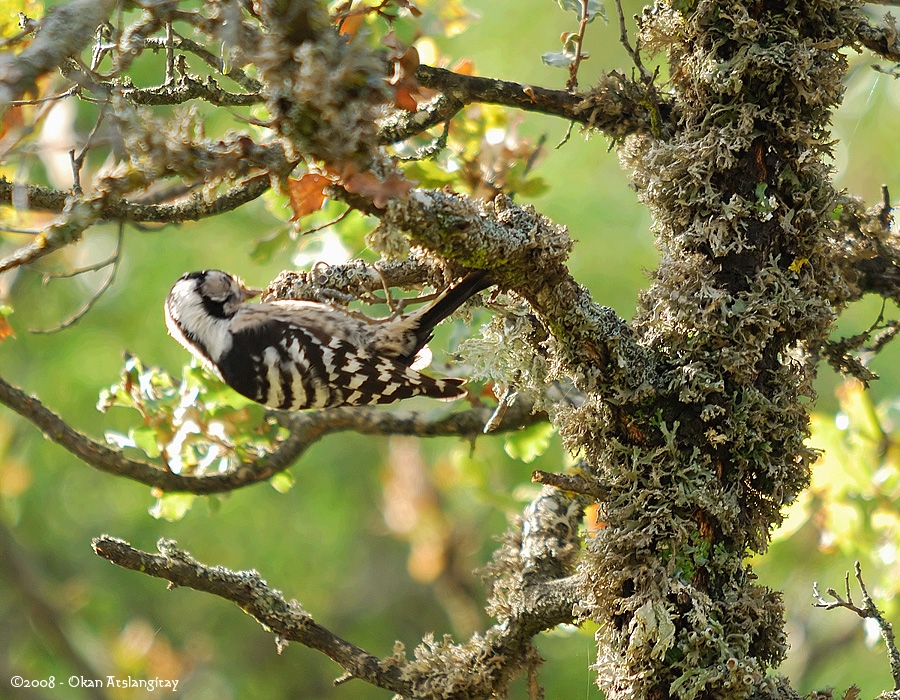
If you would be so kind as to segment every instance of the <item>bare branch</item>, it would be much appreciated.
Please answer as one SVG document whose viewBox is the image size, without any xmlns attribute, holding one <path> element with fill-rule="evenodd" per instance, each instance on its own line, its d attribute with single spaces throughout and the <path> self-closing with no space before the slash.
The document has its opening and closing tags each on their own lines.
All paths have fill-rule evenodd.
<svg viewBox="0 0 900 700">
<path fill-rule="evenodd" d="M 76 430 L 39 402 L 0 378 L 0 402 L 10 408 L 42 430 L 47 438 L 60 445 L 87 464 L 101 471 L 131 479 L 167 492 L 186 492 L 205 494 L 226 492 L 266 480 L 293 464 L 311 445 L 330 433 L 352 430 L 365 434 L 381 435 L 394 434 L 433 436 L 458 436 L 474 439 L 480 435 L 484 424 L 492 414 L 489 407 L 475 408 L 434 419 L 415 413 L 392 413 L 370 408 L 343 408 L 292 414 L 285 420 L 291 432 L 271 453 L 257 460 L 242 463 L 229 472 L 198 475 L 175 474 L 156 464 L 130 458 Z M 507 416 L 501 429 L 512 430 L 546 418 L 542 414 L 530 414 L 530 406 L 522 406 Z"/>
<path fill-rule="evenodd" d="M 249 106 L 261 103 L 263 99 L 259 93 L 233 93 L 222 89 L 213 77 L 208 77 L 202 82 L 188 75 L 182 75 L 171 83 L 149 88 L 130 88 L 122 91 L 122 95 L 134 104 L 149 105 L 172 105 L 181 104 L 190 100 L 199 99 L 218 106 Z"/>
<path fill-rule="evenodd" d="M 645 84 L 649 84 L 654 76 L 644 67 L 639 50 L 632 46 L 628 36 L 624 11 L 622 7 L 621 0 L 616 0 L 616 4 L 620 31 L 620 42 L 623 46 L 631 58 L 636 68 L 638 69 Z"/>
<path fill-rule="evenodd" d="M 243 87 L 251 93 L 259 93 L 263 85 L 236 66 L 230 66 L 220 57 L 212 53 L 203 46 L 187 38 L 175 33 L 173 44 L 174 48 L 192 53 L 200 58 L 210 66 Z M 163 40 L 155 37 L 150 37 L 145 40 L 145 44 L 150 47 L 163 45 Z"/>
<path fill-rule="evenodd" d="M 29 329 L 29 332 L 39 334 L 49 334 L 61 331 L 74 325 L 90 311 L 96 303 L 111 286 L 115 280 L 121 258 L 124 232 L 124 225 L 120 223 L 118 237 L 115 252 L 112 258 L 102 262 L 102 267 L 111 267 L 109 274 L 98 289 L 94 292 L 85 304 L 67 319 L 53 327 L 46 329 Z M 94 269 L 101 269 L 93 265 Z M 85 273 L 89 268 L 81 271 Z"/>
<path fill-rule="evenodd" d="M 646 88 L 615 72 L 602 76 L 596 86 L 586 93 L 574 94 L 566 90 L 554 90 L 513 82 L 460 74 L 444 69 L 423 65 L 416 71 L 416 78 L 422 86 L 439 90 L 452 100 L 442 105 L 439 117 L 426 115 L 418 118 L 429 128 L 449 117 L 454 106 L 458 105 L 457 110 L 470 103 L 496 104 L 528 111 L 554 115 L 602 131 L 615 138 L 621 138 L 630 133 L 649 133 L 653 131 L 655 115 L 646 106 L 657 99 L 655 95 L 649 94 Z M 408 130 L 384 135 L 390 141 L 400 134 L 408 132 Z M 667 114 L 669 107 L 663 103 L 656 109 Z"/>
<path fill-rule="evenodd" d="M 577 75 L 581 64 L 587 56 L 583 51 L 584 38 L 587 27 L 590 20 L 589 11 L 589 0 L 580 0 L 580 18 L 578 31 L 575 40 L 575 58 L 569 66 L 569 77 L 566 84 L 566 89 L 571 92 L 576 92 L 578 85 Z"/>
<path fill-rule="evenodd" d="M 606 490 L 602 489 L 595 479 L 591 479 L 576 473 L 551 473 L 540 470 L 535 470 L 532 475 L 532 481 L 553 487 L 560 490 L 588 496 L 597 499 L 601 499 L 608 495 Z"/>
</svg>

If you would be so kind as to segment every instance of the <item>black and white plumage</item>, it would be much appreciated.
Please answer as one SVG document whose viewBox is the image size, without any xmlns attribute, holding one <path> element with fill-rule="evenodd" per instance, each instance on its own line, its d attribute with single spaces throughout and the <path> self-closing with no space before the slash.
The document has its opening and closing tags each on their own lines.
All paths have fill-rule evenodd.
<svg viewBox="0 0 900 700">
<path fill-rule="evenodd" d="M 450 400 L 464 395 L 463 379 L 436 379 L 413 370 L 410 365 L 431 337 L 435 327 L 473 295 L 491 285 L 484 272 L 473 272 L 428 305 L 407 314 L 375 320 L 320 302 L 285 300 L 247 304 L 260 291 L 249 289 L 238 279 L 217 269 L 185 274 L 175 283 L 164 305 L 168 332 L 201 361 L 202 365 L 244 396 L 271 407 L 290 410 L 389 403 L 419 395 Z"/>
</svg>

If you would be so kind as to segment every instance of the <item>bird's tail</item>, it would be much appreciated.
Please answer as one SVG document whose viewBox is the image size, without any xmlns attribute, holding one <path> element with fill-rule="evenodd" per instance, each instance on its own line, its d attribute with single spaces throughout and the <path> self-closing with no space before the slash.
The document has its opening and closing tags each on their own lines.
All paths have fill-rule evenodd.
<svg viewBox="0 0 900 700">
<path fill-rule="evenodd" d="M 494 284 L 486 270 L 478 270 L 468 274 L 458 283 L 447 290 L 422 311 L 415 330 L 416 342 L 413 348 L 397 359 L 406 364 L 411 363 L 419 351 L 429 342 L 433 335 L 433 329 L 442 321 L 463 305 L 472 296 Z"/>
</svg>

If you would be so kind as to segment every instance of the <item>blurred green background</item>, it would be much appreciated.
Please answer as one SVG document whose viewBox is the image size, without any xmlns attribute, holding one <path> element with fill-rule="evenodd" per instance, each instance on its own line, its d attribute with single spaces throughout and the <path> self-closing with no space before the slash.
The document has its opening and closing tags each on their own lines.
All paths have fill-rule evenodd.
<svg viewBox="0 0 900 700">
<path fill-rule="evenodd" d="M 272 637 L 231 604 L 190 590 L 167 591 L 163 582 L 116 568 L 91 553 L 90 538 L 106 532 L 152 552 L 159 537 L 172 537 L 202 561 L 238 569 L 256 568 L 271 585 L 298 599 L 317 621 L 375 654 L 388 655 L 397 639 L 411 650 L 426 633 L 452 633 L 459 641 L 488 623 L 481 610 L 484 592 L 472 570 L 485 564 L 508 521 L 532 495 L 531 469 L 557 470 L 564 459 L 557 441 L 532 464 L 508 456 L 502 437 L 476 441 L 385 439 L 342 434 L 316 444 L 291 471 L 297 483 L 284 495 L 264 483 L 221 497 L 200 500 L 181 522 L 158 521 L 146 513 L 155 500 L 145 486 L 98 473 L 47 441 L 30 425 L 3 408 L 0 415 L 0 650 L 0 697 L 10 697 L 9 676 L 66 679 L 79 671 L 40 615 L 41 599 L 50 602 L 63 637 L 103 675 L 181 678 L 180 695 L 189 698 L 386 698 L 388 694 L 356 681 L 334 689 L 340 669 L 326 658 L 295 643 L 278 655 Z M 264 285 L 300 254 L 312 261 L 319 254 L 315 237 L 260 264 L 249 257 L 259 241 L 283 229 L 283 222 L 261 200 L 225 217 L 156 230 L 125 229 L 124 256 L 115 283 L 84 319 L 63 333 L 34 335 L 28 329 L 53 327 L 87 300 L 104 275 L 100 273 L 42 283 L 42 270 L 83 266 L 111 254 L 117 234 L 113 226 L 96 227 L 79 245 L 0 280 L 0 291 L 16 312 L 9 318 L 17 337 L 0 344 L 0 373 L 91 436 L 128 428 L 133 418 L 125 411 L 96 412 L 97 393 L 118 380 L 124 350 L 178 375 L 188 355 L 165 334 L 161 304 L 173 281 L 186 270 L 215 267 L 238 273 L 253 285 Z M 526 114 L 518 131 L 533 140 L 546 135 L 545 155 L 536 172 L 551 188 L 532 203 L 577 238 L 571 271 L 600 300 L 628 318 L 656 260 L 649 221 L 605 137 L 586 139 L 576 132 L 560 149 L 568 125 L 558 120 Z M 785 669 L 800 691 L 858 683 L 867 697 L 891 686 L 884 648 L 867 645 L 865 627 L 849 613 L 811 609 L 811 583 L 839 587 L 867 540 L 846 548 L 827 541 L 821 521 L 799 518 L 801 525 L 754 563 L 762 583 L 784 589 L 792 648 Z M 559 50 L 559 35 L 576 29 L 575 19 L 549 0 L 471 0 L 465 4 L 481 17 L 456 37 L 435 39 L 443 57 L 474 59 L 476 74 L 561 88 L 567 72 L 541 65 L 540 54 Z M 852 54 L 846 104 L 834 119 L 836 184 L 874 204 L 884 181 L 899 188 L 896 128 L 900 89 L 895 80 L 871 70 L 871 56 Z M 549 698 L 600 698 L 589 667 L 596 655 L 591 629 L 565 629 L 544 635 L 537 641 L 546 662 L 539 676 Z M 631 71 L 614 19 L 589 25 L 580 85 L 586 88 L 601 70 Z M 900 391 L 897 347 L 891 347 L 871 364 L 883 378 L 873 386 L 874 400 L 885 408 Z M 842 316 L 836 335 L 854 334 L 875 322 L 881 301 L 868 298 Z M 827 426 L 839 408 L 834 392 L 841 380 L 823 367 L 817 409 Z M 80 137 L 92 125 L 91 106 L 71 104 Z M 8 177 L 45 179 L 34 158 L 24 170 L 0 169 Z M 889 554 L 873 552 L 866 569 L 876 582 Z M 3 234 L 4 255 L 23 244 L 26 237 Z M 44 697 L 88 698 L 84 691 L 58 688 Z M 398 493 L 400 484 L 421 483 L 419 491 Z M 512 697 L 527 698 L 525 683 L 518 682 Z M 640 11 L 641 2 L 625 2 L 628 16 Z M 872 585 L 873 594 L 889 596 L 890 586 Z M 72 124 L 72 115 L 60 114 L 60 125 Z"/>
</svg>

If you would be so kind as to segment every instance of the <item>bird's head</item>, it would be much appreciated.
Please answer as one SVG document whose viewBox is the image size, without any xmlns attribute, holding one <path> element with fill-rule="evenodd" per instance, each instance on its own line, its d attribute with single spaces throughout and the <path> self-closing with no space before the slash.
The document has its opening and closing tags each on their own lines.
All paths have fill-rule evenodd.
<svg viewBox="0 0 900 700">
<path fill-rule="evenodd" d="M 219 270 L 205 270 L 185 274 L 177 280 L 166 299 L 165 308 L 166 323 L 170 334 L 203 361 L 217 361 L 230 346 L 230 339 L 227 334 L 227 325 L 246 301 L 260 294 L 260 290 L 247 288 L 240 279 Z"/>
</svg>

